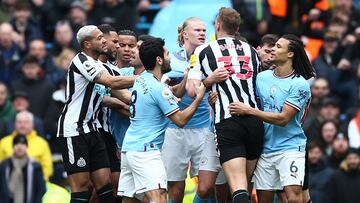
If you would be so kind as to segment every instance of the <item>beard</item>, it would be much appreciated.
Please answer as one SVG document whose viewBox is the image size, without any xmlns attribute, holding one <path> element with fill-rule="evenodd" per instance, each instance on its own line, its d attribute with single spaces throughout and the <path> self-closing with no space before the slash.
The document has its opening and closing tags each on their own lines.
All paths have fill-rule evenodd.
<svg viewBox="0 0 360 203">
<path fill-rule="evenodd" d="M 171 70 L 170 62 L 169 61 L 165 61 L 161 68 L 162 75 L 163 74 L 170 72 Z"/>
<path fill-rule="evenodd" d="M 103 53 L 107 58 L 109 61 L 115 61 L 116 60 L 116 56 L 113 56 L 113 55 L 109 50 Z"/>
</svg>

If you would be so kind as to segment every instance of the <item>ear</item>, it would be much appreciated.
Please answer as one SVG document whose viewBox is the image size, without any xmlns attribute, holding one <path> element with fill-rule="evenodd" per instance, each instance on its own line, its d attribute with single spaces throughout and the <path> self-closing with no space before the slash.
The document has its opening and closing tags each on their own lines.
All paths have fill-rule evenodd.
<svg viewBox="0 0 360 203">
<path fill-rule="evenodd" d="M 83 43 L 85 48 L 89 49 L 91 47 L 91 43 L 88 41 L 84 41 Z"/>
<path fill-rule="evenodd" d="M 162 65 L 163 63 L 163 59 L 159 56 L 157 56 L 156 59 L 157 64 Z"/>
<path fill-rule="evenodd" d="M 182 31 L 183 37 L 184 39 L 188 39 L 188 33 L 184 30 Z"/>
<path fill-rule="evenodd" d="M 293 58 L 294 54 L 294 52 L 288 52 L 287 56 L 288 54 L 288 58 Z"/>
</svg>

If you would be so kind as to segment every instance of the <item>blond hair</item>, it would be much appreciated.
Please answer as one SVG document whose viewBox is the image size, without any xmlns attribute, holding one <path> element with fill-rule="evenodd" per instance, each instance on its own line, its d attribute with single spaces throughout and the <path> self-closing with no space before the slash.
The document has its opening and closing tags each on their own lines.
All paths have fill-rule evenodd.
<svg viewBox="0 0 360 203">
<path fill-rule="evenodd" d="M 202 23 L 202 20 L 196 17 L 190 17 L 188 18 L 184 21 L 182 25 L 178 26 L 178 35 L 177 42 L 181 48 L 183 46 L 185 42 L 184 43 L 184 39 L 183 34 L 185 29 L 190 23 L 190 21 L 201 21 Z"/>
</svg>

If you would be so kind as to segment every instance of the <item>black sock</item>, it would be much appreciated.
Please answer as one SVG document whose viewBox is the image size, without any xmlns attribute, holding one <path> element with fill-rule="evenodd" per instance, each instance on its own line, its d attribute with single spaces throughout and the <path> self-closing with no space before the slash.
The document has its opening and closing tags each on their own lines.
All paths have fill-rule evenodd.
<svg viewBox="0 0 360 203">
<path fill-rule="evenodd" d="M 250 203 L 250 198 L 248 192 L 245 190 L 238 190 L 234 192 L 232 196 L 232 203 Z"/>
<path fill-rule="evenodd" d="M 77 192 L 71 193 L 71 199 L 70 203 L 88 203 L 89 201 L 90 195 L 89 191 L 85 191 L 83 192 Z"/>
<path fill-rule="evenodd" d="M 102 189 L 97 190 L 97 193 L 99 200 L 100 203 L 115 203 L 113 195 L 112 186 L 110 183 L 106 185 L 101 188 Z"/>
<path fill-rule="evenodd" d="M 116 196 L 115 198 L 115 202 L 118 203 L 122 203 L 122 196 Z"/>
</svg>

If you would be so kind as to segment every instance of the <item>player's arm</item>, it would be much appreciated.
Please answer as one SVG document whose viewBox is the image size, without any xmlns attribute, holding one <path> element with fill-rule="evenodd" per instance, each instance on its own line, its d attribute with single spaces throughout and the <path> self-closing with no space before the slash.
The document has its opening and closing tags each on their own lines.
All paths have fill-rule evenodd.
<svg viewBox="0 0 360 203">
<path fill-rule="evenodd" d="M 116 89 L 123 89 L 128 88 L 133 86 L 134 82 L 134 80 L 138 77 L 136 76 L 113 76 L 106 71 L 107 70 L 103 70 L 97 74 L 94 79 L 94 82 L 102 84 L 115 90 Z"/>
<path fill-rule="evenodd" d="M 184 72 L 184 77 L 182 81 L 178 84 L 170 87 L 171 90 L 175 96 L 179 98 L 183 97 L 186 91 L 186 82 L 187 84 L 188 76 L 189 68 L 187 68 Z"/>
<path fill-rule="evenodd" d="M 174 123 L 181 128 L 185 126 L 185 125 L 191 118 L 195 112 L 197 108 L 201 102 L 204 96 L 206 89 L 204 85 L 200 82 L 200 84 L 195 87 L 195 92 L 196 96 L 194 100 L 191 104 L 190 106 L 189 106 L 185 109 L 181 111 L 178 111 L 170 115 L 169 118 Z"/>
<path fill-rule="evenodd" d="M 131 103 L 130 102 L 131 92 L 127 89 L 120 89 L 118 90 L 111 90 L 111 95 L 121 101 L 127 104 Z"/>
<path fill-rule="evenodd" d="M 285 103 L 285 104 L 281 112 L 265 112 L 258 109 L 253 108 L 241 102 L 234 102 L 229 105 L 229 109 L 231 114 L 240 115 L 252 115 L 256 117 L 265 122 L 281 126 L 286 126 L 288 123 L 299 111 L 298 109 Z"/>
</svg>

